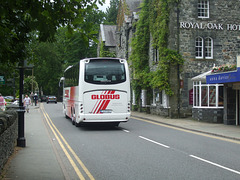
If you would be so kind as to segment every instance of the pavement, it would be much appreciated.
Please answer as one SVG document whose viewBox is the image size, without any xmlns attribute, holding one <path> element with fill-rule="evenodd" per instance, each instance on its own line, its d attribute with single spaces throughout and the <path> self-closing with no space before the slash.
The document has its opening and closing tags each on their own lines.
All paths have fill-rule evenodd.
<svg viewBox="0 0 240 180">
<path fill-rule="evenodd" d="M 30 106 L 30 113 L 25 113 L 25 129 L 26 147 L 22 148 L 18 148 L 18 151 L 11 157 L 9 161 L 6 165 L 4 169 L 4 180 L 16 179 L 19 180 L 43 180 L 48 179 L 55 180 L 69 179 L 65 173 L 55 149 L 51 138 L 40 109 L 38 106 Z M 165 126 L 171 127 L 188 131 L 192 131 L 198 133 L 202 133 L 208 135 L 212 135 L 221 138 L 225 138 L 229 140 L 233 140 L 235 142 L 240 143 L 240 126 L 227 125 L 221 124 L 217 124 L 202 122 L 197 121 L 190 118 L 178 119 L 172 119 L 149 114 L 141 112 L 132 112 L 132 117 L 137 119 L 141 119 L 155 123 L 159 123 Z"/>
</svg>

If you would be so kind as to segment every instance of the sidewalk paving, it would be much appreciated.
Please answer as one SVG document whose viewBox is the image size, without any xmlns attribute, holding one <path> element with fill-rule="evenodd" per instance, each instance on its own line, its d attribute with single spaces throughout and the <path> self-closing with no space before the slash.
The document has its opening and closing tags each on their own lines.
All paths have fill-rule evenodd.
<svg viewBox="0 0 240 180">
<path fill-rule="evenodd" d="M 25 113 L 25 130 L 26 146 L 25 148 L 21 148 L 9 163 L 7 170 L 7 173 L 4 179 L 7 180 L 11 179 L 26 180 L 32 180 L 47 179 L 58 180 L 67 179 L 64 174 L 53 146 L 47 129 L 44 122 L 39 108 L 35 106 L 30 106 L 30 113 Z M 150 114 L 143 113 L 137 112 L 132 112 L 132 117 L 145 119 L 146 120 L 157 122 L 167 125 L 182 128 L 189 130 L 210 134 L 228 138 L 238 140 L 240 141 L 240 127 L 238 126 L 200 122 L 189 119 L 174 119 L 166 118 Z"/>
<path fill-rule="evenodd" d="M 240 126 L 230 125 L 218 124 L 216 123 L 200 122 L 196 120 L 193 120 L 189 118 L 172 119 L 155 115 L 138 112 L 135 111 L 131 113 L 132 118 L 133 117 L 142 118 L 144 119 L 153 121 L 161 123 L 172 126 L 194 131 L 199 132 L 205 133 L 218 136 L 236 140 L 240 140 Z"/>
<path fill-rule="evenodd" d="M 16 179 L 19 180 L 61 180 L 65 179 L 63 172 L 60 166 L 52 144 L 51 139 L 44 123 L 42 116 L 40 112 L 39 106 L 30 106 L 30 113 L 25 112 L 25 131 L 26 147 L 20 148 L 8 165 L 6 175 L 4 179 L 7 180 L 11 179 L 12 180 Z"/>
</svg>

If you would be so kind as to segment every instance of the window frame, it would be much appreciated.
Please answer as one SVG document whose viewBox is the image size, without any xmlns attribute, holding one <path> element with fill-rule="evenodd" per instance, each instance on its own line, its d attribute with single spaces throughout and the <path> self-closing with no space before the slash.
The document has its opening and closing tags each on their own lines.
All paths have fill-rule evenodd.
<svg viewBox="0 0 240 180">
<path fill-rule="evenodd" d="M 196 59 L 203 59 L 204 58 L 203 53 L 204 55 L 204 39 L 201 37 L 197 37 L 195 40 L 195 55 Z M 198 44 L 202 43 L 201 44 L 201 45 Z"/>
<path fill-rule="evenodd" d="M 160 91 L 159 89 L 153 89 L 153 95 L 152 106 L 157 106 L 158 103 L 162 108 L 169 108 L 169 97 L 165 92 L 165 90 Z"/>
<path fill-rule="evenodd" d="M 196 38 L 195 39 L 195 58 L 198 59 L 213 59 L 213 45 L 214 43 L 213 38 L 209 37 L 204 38 L 199 36 Z M 209 55 L 210 53 L 210 57 Z"/>
<path fill-rule="evenodd" d="M 223 103 L 223 101 L 222 102 L 222 103 L 219 101 L 220 97 L 220 93 L 224 93 L 222 88 L 222 92 L 220 92 L 220 88 L 221 86 L 223 89 L 224 85 L 222 84 L 204 84 L 200 81 L 194 81 L 193 84 L 193 108 L 224 108 Z M 203 101 L 202 100 L 203 98 L 207 98 L 207 102 L 206 105 L 203 105 Z M 215 100 L 213 101 L 215 105 L 214 106 L 212 102 L 211 104 L 212 98 L 213 98 L 212 93 L 214 93 L 214 96 Z M 206 89 L 206 93 L 207 97 L 205 96 L 204 95 L 202 90 L 205 89 Z M 210 91 L 211 89 L 216 91 L 212 92 Z M 224 99 L 223 98 L 222 96 L 222 100 Z M 222 105 L 220 105 L 221 103 Z"/>
<path fill-rule="evenodd" d="M 208 59 L 213 59 L 213 39 L 210 37 L 206 37 L 204 43 L 204 50 L 205 58 Z M 210 56 L 205 55 L 208 53 L 209 54 L 210 52 Z M 209 42 L 211 43 L 209 46 Z M 207 40 L 211 40 L 209 41 Z"/>
<path fill-rule="evenodd" d="M 198 0 L 197 7 L 197 12 L 198 14 L 197 13 L 198 18 L 206 19 L 209 18 L 209 0 Z"/>
</svg>

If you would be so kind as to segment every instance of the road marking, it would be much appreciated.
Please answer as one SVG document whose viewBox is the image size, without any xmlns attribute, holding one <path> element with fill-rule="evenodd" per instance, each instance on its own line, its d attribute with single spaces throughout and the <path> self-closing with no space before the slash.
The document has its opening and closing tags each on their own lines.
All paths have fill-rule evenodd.
<svg viewBox="0 0 240 180">
<path fill-rule="evenodd" d="M 70 155 L 65 147 L 62 142 L 62 140 L 68 149 L 72 154 L 82 168 L 88 176 L 91 179 L 89 180 L 94 180 L 94 178 L 83 163 L 70 146 L 53 123 L 51 119 L 47 113 L 46 112 L 43 106 L 41 106 L 41 109 L 45 118 L 47 123 L 55 136 L 57 140 L 63 151 L 67 157 L 69 161 L 73 167 L 75 171 L 79 178 L 79 179 L 83 180 L 85 179 L 77 166 L 74 162 Z M 58 136 L 57 134 L 58 132 Z M 60 135 L 60 139 L 59 137 Z"/>
<path fill-rule="evenodd" d="M 123 129 L 123 131 L 129 133 L 130 131 Z"/>
<path fill-rule="evenodd" d="M 218 167 L 232 172 L 240 175 L 240 172 L 226 167 L 218 164 L 216 163 L 214 163 L 210 161 L 204 159 L 193 155 L 188 155 L 191 157 L 199 160 L 207 163 Z"/>
<path fill-rule="evenodd" d="M 162 146 L 166 148 L 170 148 L 170 147 L 161 143 L 155 141 L 142 136 L 138 136 L 141 138 L 148 141 L 156 144 Z"/>
<path fill-rule="evenodd" d="M 170 125 L 164 124 L 160 122 L 156 122 L 149 120 L 144 119 L 135 117 L 130 117 L 133 119 L 140 121 L 142 121 L 157 125 L 164 127 L 165 127 L 181 131 L 190 133 L 198 135 L 207 137 L 216 139 L 229 142 L 237 144 L 240 144 L 240 141 L 238 140 L 231 139 L 218 136 L 204 133 L 205 132 L 197 132 L 192 130 L 188 130 L 180 127 L 175 127 Z"/>
</svg>

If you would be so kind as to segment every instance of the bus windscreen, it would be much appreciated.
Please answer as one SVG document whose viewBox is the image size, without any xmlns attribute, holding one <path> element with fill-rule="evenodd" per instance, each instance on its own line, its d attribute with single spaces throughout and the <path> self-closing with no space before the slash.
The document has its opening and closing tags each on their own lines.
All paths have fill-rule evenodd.
<svg viewBox="0 0 240 180">
<path fill-rule="evenodd" d="M 91 62 L 85 64 L 85 82 L 86 82 L 94 84 L 116 84 L 121 83 L 126 81 L 126 76 L 124 64 L 117 60 L 95 60 L 93 59 L 89 61 Z"/>
</svg>

